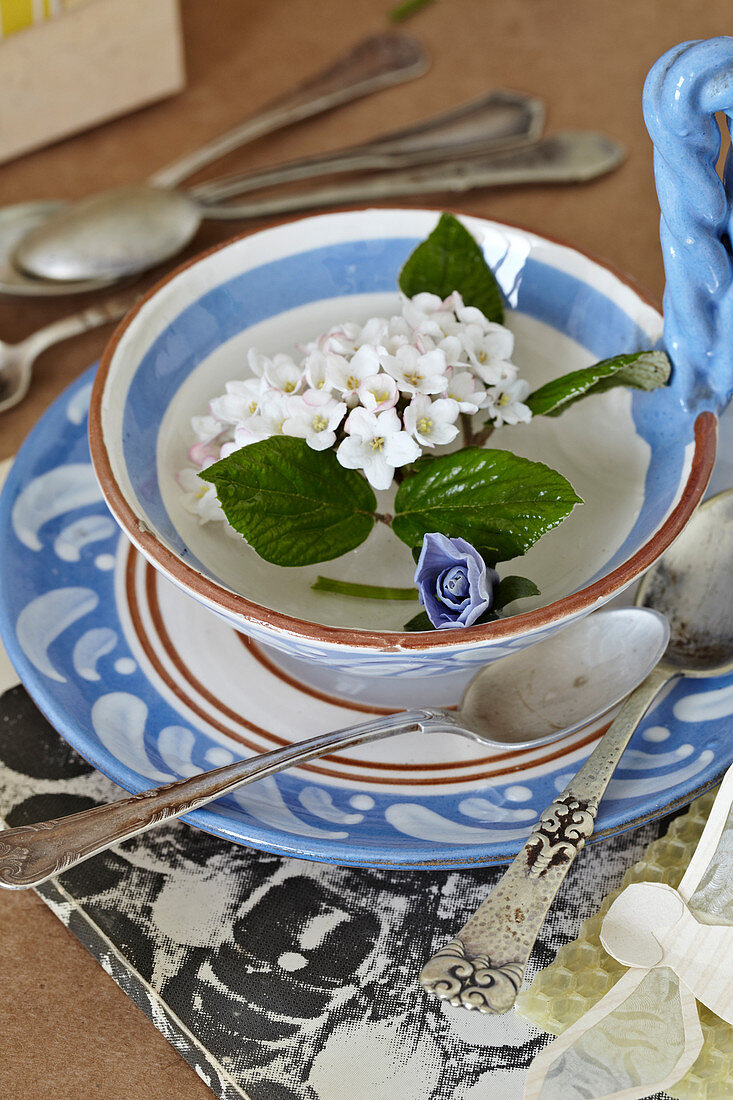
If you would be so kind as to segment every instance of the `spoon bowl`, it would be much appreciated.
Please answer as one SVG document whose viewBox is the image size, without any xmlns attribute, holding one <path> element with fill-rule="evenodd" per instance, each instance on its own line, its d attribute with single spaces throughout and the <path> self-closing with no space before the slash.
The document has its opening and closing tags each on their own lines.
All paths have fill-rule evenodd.
<svg viewBox="0 0 733 1100">
<path fill-rule="evenodd" d="M 639 608 L 620 608 L 597 613 L 570 626 L 562 633 L 489 665 L 478 673 L 467 686 L 455 717 L 458 722 L 481 743 L 498 746 L 509 744 L 520 747 L 552 742 L 590 724 L 619 703 L 648 675 L 661 658 L 669 636 L 669 628 L 664 615 L 646 609 L 642 615 Z"/>
<path fill-rule="evenodd" d="M 644 577 L 636 599 L 637 606 L 657 609 L 668 619 L 671 631 L 670 642 L 664 657 L 665 664 L 690 677 L 718 676 L 733 670 L 733 611 L 731 593 L 731 575 L 733 571 L 733 488 L 712 497 L 701 506 L 693 519 L 665 554 Z"/>
</svg>

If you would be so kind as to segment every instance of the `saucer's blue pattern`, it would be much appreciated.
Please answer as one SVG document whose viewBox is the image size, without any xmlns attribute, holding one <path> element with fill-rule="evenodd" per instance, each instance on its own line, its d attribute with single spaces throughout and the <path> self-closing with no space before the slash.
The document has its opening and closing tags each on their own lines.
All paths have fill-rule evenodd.
<svg viewBox="0 0 733 1100">
<path fill-rule="evenodd" d="M 193 723 L 141 668 L 126 640 L 124 592 L 115 582 L 117 561 L 126 544 L 108 514 L 92 472 L 85 431 L 91 372 L 87 372 L 44 416 L 19 452 L 0 500 L 0 629 L 11 658 L 36 701 L 63 737 L 104 773 L 132 792 L 228 761 L 237 750 Z M 352 865 L 458 867 L 508 860 L 518 850 L 532 824 L 565 783 L 589 749 L 579 746 L 577 752 L 490 780 L 445 786 L 418 785 L 406 790 L 370 782 L 362 786 L 295 771 L 270 778 L 188 816 L 190 823 L 239 843 L 305 858 Z M 733 677 L 679 684 L 654 708 L 633 739 L 599 812 L 598 835 L 620 831 L 685 802 L 714 783 L 733 759 L 729 729 L 733 706 Z"/>
</svg>

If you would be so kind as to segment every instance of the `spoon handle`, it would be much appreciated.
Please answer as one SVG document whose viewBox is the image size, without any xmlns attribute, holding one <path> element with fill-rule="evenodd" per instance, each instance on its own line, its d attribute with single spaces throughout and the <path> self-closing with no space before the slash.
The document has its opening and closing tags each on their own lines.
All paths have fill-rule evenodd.
<svg viewBox="0 0 733 1100">
<path fill-rule="evenodd" d="M 593 831 L 598 805 L 633 733 L 664 684 L 678 674 L 673 668 L 660 663 L 628 698 L 620 712 L 572 781 L 540 817 L 530 836 L 491 893 L 456 936 L 427 962 L 420 974 L 420 981 L 427 992 L 454 1005 L 487 1013 L 504 1013 L 513 1006 L 531 953 L 547 913 L 573 861 Z"/>
<path fill-rule="evenodd" d="M 447 192 L 463 192 L 477 187 L 509 186 L 525 184 L 583 182 L 614 169 L 624 157 L 624 149 L 617 141 L 600 134 L 570 131 L 548 137 L 527 146 L 418 167 L 385 170 L 352 180 L 325 185 L 314 189 L 270 196 L 231 205 L 200 205 L 202 217 L 220 220 L 258 218 L 337 204 L 380 200 L 392 197 Z"/>
<path fill-rule="evenodd" d="M 539 138 L 544 116 L 543 104 L 539 100 L 521 93 L 493 91 L 479 99 L 410 127 L 372 140 L 317 156 L 310 156 L 255 171 L 235 174 L 204 182 L 188 189 L 188 193 L 199 201 L 210 205 L 257 189 L 329 174 L 388 169 L 436 162 L 449 157 L 462 157 L 534 141 Z"/>
<path fill-rule="evenodd" d="M 0 831 L 0 887 L 19 889 L 35 886 L 61 871 L 72 867 L 118 843 L 194 810 L 231 791 L 287 768 L 343 748 L 426 728 L 440 715 L 442 728 L 451 723 L 451 715 L 425 710 L 382 716 L 365 723 L 314 737 L 249 759 L 240 761 L 123 799 L 61 818 Z"/>
<path fill-rule="evenodd" d="M 114 297 L 51 323 L 37 330 L 17 345 L 15 350 L 36 356 L 49 347 L 79 334 L 121 319 L 132 307 L 140 296 L 141 291 L 137 290 L 133 293 Z"/>
<path fill-rule="evenodd" d="M 417 40 L 405 34 L 383 32 L 364 39 L 334 64 L 268 105 L 227 132 L 155 173 L 148 181 L 155 186 L 174 187 L 196 172 L 219 158 L 262 135 L 422 74 L 427 69 L 427 60 Z"/>
</svg>

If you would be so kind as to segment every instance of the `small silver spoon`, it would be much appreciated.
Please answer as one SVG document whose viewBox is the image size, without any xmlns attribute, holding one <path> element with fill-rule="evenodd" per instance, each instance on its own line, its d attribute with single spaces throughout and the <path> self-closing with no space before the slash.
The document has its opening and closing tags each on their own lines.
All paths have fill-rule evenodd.
<svg viewBox="0 0 733 1100">
<path fill-rule="evenodd" d="M 654 611 L 626 608 L 600 612 L 568 627 L 551 638 L 486 666 L 469 683 L 458 710 L 427 709 L 404 712 L 313 738 L 121 800 L 49 822 L 18 827 L 0 833 L 0 887 L 19 888 L 34 886 L 119 842 L 192 811 L 244 785 L 334 751 L 407 732 L 446 732 L 462 735 L 485 745 L 519 747 L 547 742 L 585 726 L 621 701 L 657 663 L 668 639 L 667 621 Z"/>
<path fill-rule="evenodd" d="M 135 302 L 137 295 L 110 299 L 105 302 L 59 320 L 38 330 L 18 343 L 13 344 L 0 340 L 0 414 L 16 405 L 26 396 L 31 380 L 33 366 L 38 356 L 50 346 L 84 332 L 118 320 L 124 316 Z"/>
<path fill-rule="evenodd" d="M 488 897 L 451 942 L 437 952 L 422 969 L 419 979 L 427 992 L 456 1006 L 492 1013 L 505 1013 L 515 1002 L 530 954 L 549 908 L 575 858 L 593 832 L 597 809 L 629 740 L 663 686 L 679 677 L 718 677 L 733 670 L 733 603 L 730 584 L 733 567 L 733 489 L 712 497 L 695 514 L 679 537 L 642 580 L 636 604 L 663 613 L 670 625 L 671 635 L 662 660 L 635 690 L 574 778 L 540 818 L 529 838 Z"/>
<path fill-rule="evenodd" d="M 261 136 L 401 82 L 415 78 L 427 70 L 428 60 L 419 42 L 411 36 L 401 33 L 388 32 L 372 35 L 360 41 L 336 62 L 265 106 L 230 130 L 154 173 L 147 182 L 157 188 L 172 188 L 212 162 Z M 40 296 L 89 292 L 118 281 L 118 277 L 86 277 L 60 286 L 13 269 L 10 260 L 14 248 L 26 233 L 68 206 L 65 202 L 49 200 L 17 204 L 0 209 L 0 292 L 19 295 Z"/>
<path fill-rule="evenodd" d="M 71 203 L 51 213 L 19 239 L 11 256 L 15 267 L 33 277 L 67 282 L 94 278 L 115 279 L 136 274 L 173 256 L 188 244 L 204 218 L 251 218 L 249 207 L 216 206 L 224 198 L 291 181 L 350 172 L 383 172 L 488 153 L 537 140 L 545 116 L 541 102 L 521 93 L 497 91 L 407 129 L 318 157 L 309 157 L 252 173 L 225 177 L 182 191 L 149 183 L 123 187 Z M 303 193 L 286 195 L 286 203 L 310 205 Z M 278 212 L 282 196 L 275 196 L 273 211 Z"/>
</svg>

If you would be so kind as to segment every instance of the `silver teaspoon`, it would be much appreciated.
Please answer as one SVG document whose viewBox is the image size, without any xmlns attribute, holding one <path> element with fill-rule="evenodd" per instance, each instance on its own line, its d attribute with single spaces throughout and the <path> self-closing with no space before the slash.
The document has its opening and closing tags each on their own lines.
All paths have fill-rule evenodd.
<svg viewBox="0 0 733 1100">
<path fill-rule="evenodd" d="M 261 205 L 229 207 L 215 204 L 235 195 L 296 180 L 349 172 L 384 172 L 426 164 L 432 165 L 532 142 L 539 137 L 544 115 L 541 102 L 519 93 L 497 91 L 410 128 L 319 157 L 310 157 L 252 173 L 229 176 L 195 186 L 185 192 L 148 184 L 129 186 L 89 197 L 59 209 L 26 233 L 16 244 L 12 257 L 14 265 L 29 275 L 46 280 L 71 281 L 93 278 L 116 279 L 136 274 L 174 256 L 190 241 L 204 218 L 245 219 L 260 215 Z M 311 196 L 301 193 L 265 199 L 264 212 L 306 208 L 314 204 Z M 316 205 L 321 204 L 320 191 L 316 191 Z"/>
<path fill-rule="evenodd" d="M 668 630 L 665 618 L 650 610 L 627 608 L 600 612 L 566 628 L 549 639 L 486 666 L 471 681 L 457 710 L 428 709 L 404 712 L 315 737 L 121 800 L 48 822 L 17 827 L 0 833 L 0 886 L 17 889 L 34 886 L 121 841 L 194 810 L 231 791 L 282 770 L 343 748 L 409 732 L 448 731 L 490 746 L 519 746 L 551 741 L 580 728 L 617 704 L 655 666 L 667 642 Z M 598 672 L 613 668 L 613 677 Z"/>
<path fill-rule="evenodd" d="M 409 35 L 388 32 L 372 35 L 359 42 L 333 64 L 262 108 L 230 130 L 153 174 L 148 182 L 153 188 L 172 188 L 217 159 L 266 134 L 401 82 L 415 78 L 426 71 L 429 62 L 419 42 Z M 0 209 L 0 292 L 33 296 L 50 296 L 66 293 L 80 293 L 98 289 L 117 281 L 117 277 L 84 276 L 79 280 L 60 286 L 11 269 L 9 261 L 13 249 L 27 232 L 68 207 L 66 203 L 47 201 L 18 204 Z"/>
<path fill-rule="evenodd" d="M 711 498 L 698 510 L 680 536 L 646 575 L 639 589 L 636 604 L 665 614 L 672 632 L 662 659 L 635 690 L 575 777 L 541 817 L 528 839 L 495 888 L 455 938 L 434 955 L 420 972 L 420 981 L 427 992 L 456 1006 L 491 1013 L 504 1013 L 514 1005 L 531 951 L 549 908 L 578 852 L 593 832 L 598 805 L 634 731 L 665 684 L 679 677 L 716 677 L 733 670 L 733 605 L 729 583 L 733 566 L 733 489 Z"/>
</svg>

